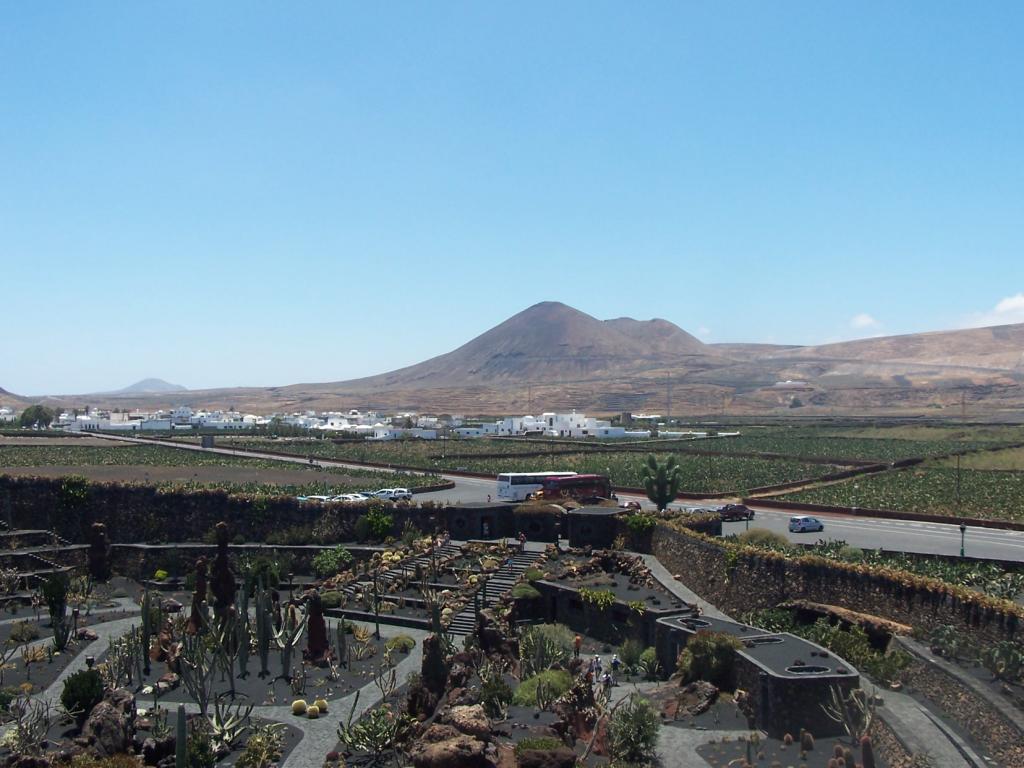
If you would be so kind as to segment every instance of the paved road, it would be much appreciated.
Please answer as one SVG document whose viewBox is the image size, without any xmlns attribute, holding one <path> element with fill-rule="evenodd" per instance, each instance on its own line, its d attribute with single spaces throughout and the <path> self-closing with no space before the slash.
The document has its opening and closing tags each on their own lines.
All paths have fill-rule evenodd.
<svg viewBox="0 0 1024 768">
<path fill-rule="evenodd" d="M 927 554 L 959 555 L 960 533 L 958 525 L 906 521 L 827 514 L 816 514 L 826 525 L 822 533 L 789 534 L 787 521 L 791 515 L 805 513 L 755 507 L 757 515 L 751 526 L 769 529 L 785 535 L 792 541 L 814 543 L 820 539 L 841 540 L 856 547 Z M 965 555 L 969 557 L 997 559 L 1024 562 L 1024 532 L 991 529 L 969 528 L 965 538 Z M 456 483 L 453 489 L 416 495 L 416 500 L 455 503 L 483 502 L 496 496 L 496 480 L 440 474 L 443 478 Z M 227 455 L 275 460 L 308 466 L 308 460 L 249 450 L 237 450 L 225 448 L 203 448 L 199 445 L 142 438 L 96 435 L 109 439 L 148 443 L 188 450 L 205 451 Z M 321 466 L 365 470 L 365 466 L 339 461 L 322 459 L 317 461 Z M 724 533 L 739 533 L 747 527 L 744 523 L 729 523 L 724 526 Z M 652 504 L 646 498 L 620 494 L 622 501 L 637 500 L 650 509 Z M 699 507 L 712 507 L 724 502 L 707 501 L 700 503 Z M 698 505 L 679 505 L 697 509 Z"/>
</svg>

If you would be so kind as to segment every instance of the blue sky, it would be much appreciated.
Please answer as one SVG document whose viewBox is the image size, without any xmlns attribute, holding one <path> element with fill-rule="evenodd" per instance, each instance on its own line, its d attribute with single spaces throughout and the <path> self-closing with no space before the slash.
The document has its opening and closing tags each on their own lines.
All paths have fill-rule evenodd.
<svg viewBox="0 0 1024 768">
<path fill-rule="evenodd" d="M 445 352 L 538 300 L 560 300 L 597 316 L 665 317 L 708 341 L 813 342 L 1024 320 L 1024 53 L 1021 3 L 573 3 L 6 3 L 0 17 L 0 387 L 22 394 L 97 391 L 155 375 L 193 388 L 340 380 L 383 371 Z"/>
</svg>

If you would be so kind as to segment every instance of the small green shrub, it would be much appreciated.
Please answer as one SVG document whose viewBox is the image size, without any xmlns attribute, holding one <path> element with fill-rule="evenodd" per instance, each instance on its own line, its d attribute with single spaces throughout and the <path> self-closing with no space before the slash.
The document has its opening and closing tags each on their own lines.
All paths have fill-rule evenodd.
<svg viewBox="0 0 1024 768">
<path fill-rule="evenodd" d="M 396 650 L 402 653 L 409 653 L 415 647 L 416 643 L 412 637 L 405 635 L 399 635 L 390 638 L 386 641 L 385 646 L 388 650 Z"/>
<path fill-rule="evenodd" d="M 279 723 L 271 723 L 255 727 L 250 734 L 244 750 L 235 764 L 236 768 L 268 768 L 277 763 L 281 755 L 283 747 L 283 738 L 282 733 L 284 726 Z"/>
<path fill-rule="evenodd" d="M 187 746 L 186 753 L 186 763 L 189 768 L 214 768 L 217 761 L 217 755 L 209 731 L 209 721 L 204 718 L 193 718 L 188 724 Z"/>
<path fill-rule="evenodd" d="M 627 516 L 627 526 L 634 537 L 641 537 L 652 531 L 656 524 L 656 519 L 653 515 L 638 513 Z"/>
<path fill-rule="evenodd" d="M 380 505 L 371 504 L 370 508 L 365 516 L 369 529 L 370 536 L 375 540 L 382 541 L 391 535 L 393 524 L 393 517 Z"/>
<path fill-rule="evenodd" d="M 651 703 L 633 693 L 628 701 L 620 705 L 611 716 L 608 725 L 608 735 L 609 749 L 614 762 L 647 765 L 653 760 L 657 744 L 660 721 Z"/>
<path fill-rule="evenodd" d="M 513 698 L 513 691 L 501 675 L 494 675 L 483 682 L 481 686 L 481 702 L 489 718 L 502 718 Z"/>
<path fill-rule="evenodd" d="M 154 574 L 154 580 L 160 582 L 165 582 L 169 577 L 169 572 L 163 569 L 157 569 Z"/>
<path fill-rule="evenodd" d="M 322 593 L 320 597 L 322 606 L 325 609 L 337 608 L 341 606 L 343 596 L 342 592 L 335 590 L 330 590 Z"/>
<path fill-rule="evenodd" d="M 41 633 L 39 627 L 34 623 L 27 620 L 15 622 L 11 630 L 10 636 L 10 641 L 19 644 L 30 642 L 39 638 Z"/>
<path fill-rule="evenodd" d="M 513 705 L 528 707 L 536 706 L 537 689 L 539 684 L 543 683 L 548 689 L 552 697 L 562 696 L 572 685 L 572 678 L 568 671 L 561 670 L 546 670 L 521 682 L 513 694 Z"/>
<path fill-rule="evenodd" d="M 319 577 L 324 578 L 335 575 L 348 566 L 354 560 L 352 555 L 344 546 L 338 545 L 330 549 L 320 551 L 312 560 L 312 566 L 315 574 Z"/>
<path fill-rule="evenodd" d="M 522 582 L 515 585 L 511 592 L 511 597 L 514 599 L 538 599 L 542 597 L 541 593 L 535 588 L 528 583 Z"/>
<path fill-rule="evenodd" d="M 600 590 L 583 587 L 578 590 L 579 597 L 584 603 L 592 605 L 602 611 L 609 610 L 616 600 L 614 593 L 609 590 Z"/>
<path fill-rule="evenodd" d="M 656 648 L 648 647 L 641 654 L 637 666 L 639 672 L 647 680 L 655 680 L 659 678 L 661 671 L 657 658 Z"/>
<path fill-rule="evenodd" d="M 363 543 L 369 540 L 370 536 L 370 524 L 366 517 L 367 516 L 362 516 L 355 521 L 353 528 L 353 534 L 357 542 Z"/>
<path fill-rule="evenodd" d="M 67 575 L 63 573 L 54 573 L 44 583 L 41 590 L 45 601 L 51 615 L 61 612 L 67 601 L 67 597 L 70 585 L 70 581 Z"/>
<path fill-rule="evenodd" d="M 677 660 L 677 670 L 686 682 L 704 680 L 720 687 L 729 688 L 733 685 L 735 656 L 737 650 L 743 646 L 739 640 L 730 635 L 702 630 L 689 640 L 685 648 L 681 651 Z"/>
<path fill-rule="evenodd" d="M 643 645 L 639 640 L 633 639 L 628 639 L 620 646 L 619 653 L 620 660 L 626 668 L 632 669 L 637 667 L 644 649 Z"/>
<path fill-rule="evenodd" d="M 532 567 L 527 569 L 524 573 L 524 577 L 527 582 L 532 582 L 544 579 L 544 573 L 540 570 Z"/>
<path fill-rule="evenodd" d="M 740 544 L 745 545 L 780 550 L 787 550 L 791 546 L 789 540 L 781 534 L 762 528 L 752 528 L 737 535 L 737 540 Z"/>
<path fill-rule="evenodd" d="M 102 677 L 98 670 L 94 669 L 76 671 L 65 680 L 60 699 L 62 705 L 66 711 L 73 714 L 81 721 L 85 719 L 96 705 L 103 699 L 104 689 Z"/>
<path fill-rule="evenodd" d="M 566 745 L 559 739 L 551 737 L 528 737 L 519 741 L 515 747 L 515 753 L 518 757 L 525 751 L 542 751 L 547 752 L 554 751 Z"/>
</svg>

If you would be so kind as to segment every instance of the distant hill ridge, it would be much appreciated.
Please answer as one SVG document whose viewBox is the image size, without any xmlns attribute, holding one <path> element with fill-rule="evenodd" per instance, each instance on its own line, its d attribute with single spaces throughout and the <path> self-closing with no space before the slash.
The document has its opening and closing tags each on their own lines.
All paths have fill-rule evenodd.
<svg viewBox="0 0 1024 768">
<path fill-rule="evenodd" d="M 650 410 L 657 413 L 756 414 L 801 407 L 800 415 L 878 412 L 936 414 L 974 400 L 993 410 L 1024 412 L 1024 324 L 885 337 L 814 346 L 767 344 L 706 344 L 667 320 L 598 319 L 559 302 L 547 301 L 529 307 L 451 351 L 405 368 L 354 380 L 269 387 L 192 390 L 151 378 L 109 395 L 121 406 L 158 407 L 180 404 L 205 407 L 231 407 L 258 412 L 359 408 L 476 414 L 530 412 L 538 409 L 574 408 L 607 414 L 627 410 Z M 775 383 L 789 380 L 805 383 L 798 397 Z M 95 396 L 52 399 L 57 402 L 103 404 Z"/>
<path fill-rule="evenodd" d="M 188 391 L 186 387 L 168 382 L 158 378 L 146 378 L 122 389 L 105 394 L 159 394 L 175 392 L 183 392 Z"/>
</svg>

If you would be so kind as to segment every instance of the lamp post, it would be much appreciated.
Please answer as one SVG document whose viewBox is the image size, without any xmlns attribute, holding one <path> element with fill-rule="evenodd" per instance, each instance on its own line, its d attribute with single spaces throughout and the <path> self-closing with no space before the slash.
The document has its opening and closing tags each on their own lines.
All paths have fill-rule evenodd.
<svg viewBox="0 0 1024 768">
<path fill-rule="evenodd" d="M 962 559 L 965 555 L 965 549 L 964 545 L 965 535 L 967 527 L 965 523 L 961 522 L 959 527 L 961 535 L 961 539 L 960 556 Z"/>
</svg>

